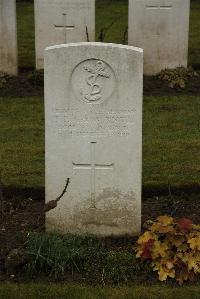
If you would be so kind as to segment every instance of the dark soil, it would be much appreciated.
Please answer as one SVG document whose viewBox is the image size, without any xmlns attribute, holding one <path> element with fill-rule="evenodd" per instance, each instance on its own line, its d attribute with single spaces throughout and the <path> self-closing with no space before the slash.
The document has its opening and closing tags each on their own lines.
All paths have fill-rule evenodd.
<svg viewBox="0 0 200 299">
<path fill-rule="evenodd" d="M 0 97 L 19 97 L 38 96 L 43 96 L 44 92 L 44 81 L 43 77 L 44 77 L 43 71 L 37 71 L 37 72 L 32 69 L 20 69 L 19 74 L 18 76 L 7 76 L 7 75 L 2 79 L 0 75 Z"/>
<path fill-rule="evenodd" d="M 40 96 L 44 96 L 44 86 L 43 71 L 36 71 L 32 69 L 20 69 L 19 74 L 17 77 L 6 76 L 2 78 L 0 74 L 0 97 L 17 97 Z M 175 88 L 173 89 L 169 87 L 169 83 L 163 81 L 159 79 L 155 76 L 144 76 L 144 95 L 170 96 L 171 95 L 200 95 L 200 76 L 192 78 L 188 81 L 185 89 Z"/>
</svg>

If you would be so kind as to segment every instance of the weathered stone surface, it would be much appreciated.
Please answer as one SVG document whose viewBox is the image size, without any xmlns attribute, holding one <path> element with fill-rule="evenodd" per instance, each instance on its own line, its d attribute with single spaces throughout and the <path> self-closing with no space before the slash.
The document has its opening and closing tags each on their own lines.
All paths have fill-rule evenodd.
<svg viewBox="0 0 200 299">
<path fill-rule="evenodd" d="M 44 66 L 44 49 L 49 46 L 74 42 L 95 41 L 95 0 L 35 0 L 35 32 L 36 54 L 36 68 L 41 70 Z"/>
<path fill-rule="evenodd" d="M 0 0 L 0 72 L 6 73 L 12 75 L 17 75 L 18 69 L 17 45 L 17 38 L 16 15 L 16 0 Z"/>
<path fill-rule="evenodd" d="M 142 102 L 143 54 L 141 49 L 122 45 L 98 43 L 79 43 L 49 47 L 45 52 L 45 124 L 46 136 L 46 203 L 57 198 L 61 194 L 67 178 L 71 178 L 67 191 L 59 201 L 56 207 L 48 212 L 46 216 L 46 227 L 48 231 L 58 231 L 64 233 L 68 232 L 82 234 L 88 233 L 102 236 L 117 235 L 132 235 L 140 233 L 141 211 L 141 181 L 142 149 Z"/>
<path fill-rule="evenodd" d="M 188 47 L 189 22 L 190 0 L 129 0 L 129 44 L 135 46 L 140 47 L 144 49 L 144 73 L 148 75 L 152 75 L 157 73 L 166 68 L 173 68 L 181 66 L 187 67 Z"/>
</svg>

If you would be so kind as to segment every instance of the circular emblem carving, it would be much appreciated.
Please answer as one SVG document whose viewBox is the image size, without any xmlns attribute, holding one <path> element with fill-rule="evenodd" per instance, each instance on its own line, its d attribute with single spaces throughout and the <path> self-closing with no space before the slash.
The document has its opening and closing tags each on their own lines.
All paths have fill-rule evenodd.
<svg viewBox="0 0 200 299">
<path fill-rule="evenodd" d="M 111 67 L 105 62 L 101 60 L 94 59 L 90 59 L 84 61 L 77 65 L 73 71 L 72 76 L 72 84 L 73 90 L 77 98 L 87 103 L 92 104 L 97 104 L 101 103 L 105 100 L 111 96 L 115 88 L 116 83 L 116 79 L 113 71 Z"/>
</svg>

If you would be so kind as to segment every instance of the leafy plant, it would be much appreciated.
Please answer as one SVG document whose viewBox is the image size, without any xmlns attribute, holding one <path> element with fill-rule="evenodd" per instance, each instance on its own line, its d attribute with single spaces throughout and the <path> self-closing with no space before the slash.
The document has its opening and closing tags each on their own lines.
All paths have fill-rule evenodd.
<svg viewBox="0 0 200 299">
<path fill-rule="evenodd" d="M 170 88 L 174 89 L 177 88 L 184 89 L 186 86 L 189 80 L 195 78 L 199 77 L 199 76 L 198 72 L 195 72 L 191 67 L 187 68 L 181 67 L 177 67 L 179 68 L 171 69 L 167 69 L 163 70 L 157 75 L 159 79 L 160 79 L 163 81 L 167 81 Z"/>
<path fill-rule="evenodd" d="M 151 221 L 146 223 L 147 230 L 140 236 L 137 242 L 136 255 L 137 258 L 141 258 L 149 261 L 153 271 L 158 271 L 159 281 L 164 281 L 168 278 L 173 278 L 181 284 L 187 280 L 191 280 L 196 276 L 200 274 L 200 225 L 193 224 L 191 220 L 186 218 L 179 219 L 177 220 L 168 216 L 159 216 L 154 223 Z"/>
</svg>

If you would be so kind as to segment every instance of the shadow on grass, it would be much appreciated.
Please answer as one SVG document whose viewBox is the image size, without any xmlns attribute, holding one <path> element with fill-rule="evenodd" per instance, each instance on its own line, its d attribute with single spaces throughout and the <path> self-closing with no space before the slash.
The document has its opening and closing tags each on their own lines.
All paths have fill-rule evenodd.
<svg viewBox="0 0 200 299">
<path fill-rule="evenodd" d="M 180 196 L 184 194 L 186 195 L 195 194 L 200 194 L 200 184 L 191 184 L 187 185 L 173 186 L 162 185 L 164 186 L 146 185 L 142 190 L 142 198 L 145 199 L 150 197 L 159 196 L 169 196 L 171 195 Z"/>
<path fill-rule="evenodd" d="M 200 194 L 200 184 L 189 184 L 191 185 L 170 186 L 170 187 L 166 185 L 161 186 L 149 185 L 143 187 L 142 192 L 142 197 L 144 200 L 150 197 L 161 196 L 166 196 L 173 195 L 177 196 L 195 194 Z M 41 187 L 36 188 L 28 187 L 6 186 L 7 187 L 3 187 L 3 197 L 6 199 L 10 199 L 16 197 L 31 198 L 34 200 L 44 200 L 45 196 L 45 188 Z"/>
<path fill-rule="evenodd" d="M 3 197 L 6 199 L 11 199 L 16 197 L 29 198 L 33 199 L 34 200 L 41 200 L 43 201 L 45 197 L 45 189 L 41 187 L 36 188 L 26 187 L 25 188 L 21 187 L 10 186 L 6 187 L 3 187 Z"/>
</svg>

